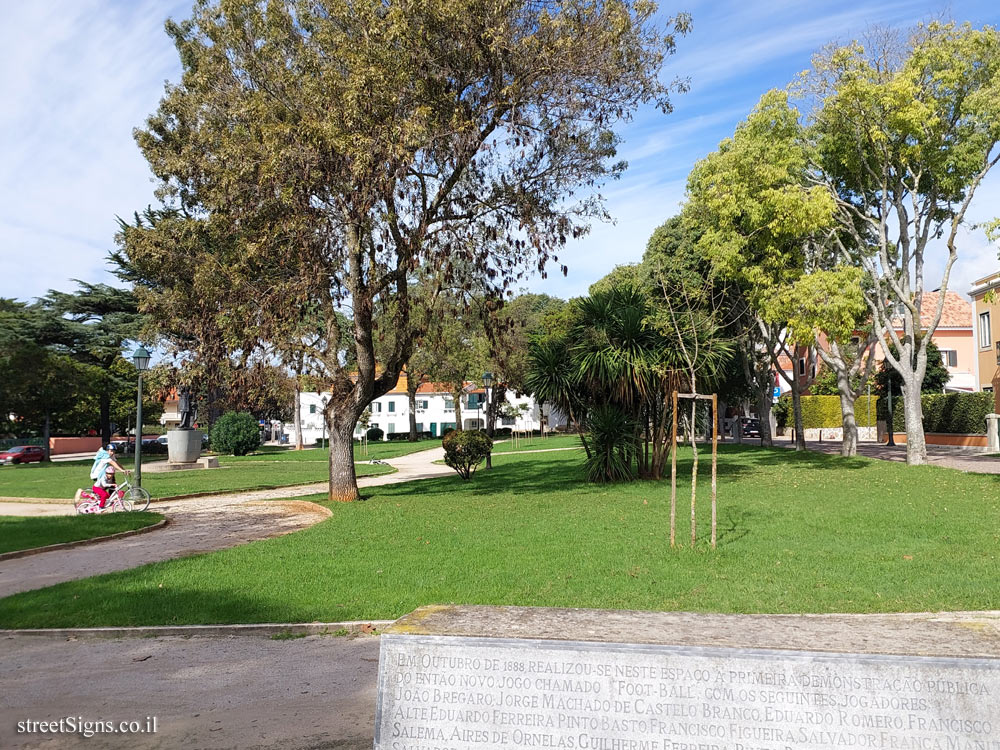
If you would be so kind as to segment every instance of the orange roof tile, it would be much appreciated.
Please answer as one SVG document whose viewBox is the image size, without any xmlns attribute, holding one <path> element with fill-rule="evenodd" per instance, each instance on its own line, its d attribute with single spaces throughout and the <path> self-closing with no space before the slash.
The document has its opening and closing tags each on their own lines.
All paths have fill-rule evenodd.
<svg viewBox="0 0 1000 750">
<path fill-rule="evenodd" d="M 939 328 L 972 328 L 973 323 L 972 304 L 956 291 L 947 291 L 940 321 Z M 924 292 L 921 308 L 921 327 L 925 328 L 929 326 L 936 311 L 940 293 L 936 291 Z"/>
<path fill-rule="evenodd" d="M 952 329 L 961 328 L 971 329 L 973 325 L 973 317 L 972 304 L 956 291 L 947 291 L 941 318 L 937 328 L 948 328 Z M 926 329 L 930 324 L 936 311 L 940 293 L 936 291 L 924 292 L 921 310 L 921 328 Z M 893 321 L 894 327 L 899 331 L 902 327 L 902 319 L 894 316 Z"/>
</svg>

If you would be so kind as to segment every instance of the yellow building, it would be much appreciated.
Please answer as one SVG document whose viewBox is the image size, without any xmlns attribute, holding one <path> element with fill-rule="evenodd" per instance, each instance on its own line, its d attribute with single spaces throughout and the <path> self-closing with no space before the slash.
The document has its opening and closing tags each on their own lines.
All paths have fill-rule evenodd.
<svg viewBox="0 0 1000 750">
<path fill-rule="evenodd" d="M 975 281 L 970 293 L 974 306 L 974 323 L 976 334 L 976 356 L 978 390 L 994 392 L 995 411 L 1000 414 L 1000 345 L 1000 269 L 992 274 Z"/>
</svg>

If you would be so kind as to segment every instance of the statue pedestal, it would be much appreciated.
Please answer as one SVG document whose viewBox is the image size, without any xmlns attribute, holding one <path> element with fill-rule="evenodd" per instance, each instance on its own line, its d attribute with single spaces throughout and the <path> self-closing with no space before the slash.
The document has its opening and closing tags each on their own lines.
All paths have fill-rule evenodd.
<svg viewBox="0 0 1000 750">
<path fill-rule="evenodd" d="M 175 429 L 167 432 L 168 442 L 168 462 L 172 464 L 178 463 L 189 464 L 197 462 L 201 453 L 203 433 L 198 430 Z"/>
</svg>

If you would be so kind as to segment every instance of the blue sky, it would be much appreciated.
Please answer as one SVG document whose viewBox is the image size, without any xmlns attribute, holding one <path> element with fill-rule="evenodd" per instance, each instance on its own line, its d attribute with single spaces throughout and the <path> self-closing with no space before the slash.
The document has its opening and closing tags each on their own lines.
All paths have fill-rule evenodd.
<svg viewBox="0 0 1000 750">
<path fill-rule="evenodd" d="M 148 0 L 43 0 L 7 5 L 0 38 L 0 152 L 0 296 L 29 299 L 51 288 L 70 290 L 73 278 L 114 283 L 103 262 L 113 243 L 117 215 L 126 216 L 154 201 L 151 175 L 130 134 L 156 108 L 165 80 L 177 81 L 180 69 L 176 53 L 162 29 L 165 17 L 184 18 L 191 3 Z M 664 75 L 690 77 L 691 91 L 674 97 L 675 112 L 666 116 L 645 109 L 620 130 L 625 140 L 620 154 L 631 164 L 626 176 L 603 189 L 615 225 L 596 225 L 592 233 L 559 254 L 570 268 L 566 279 L 556 273 L 530 283 L 530 289 L 565 297 L 579 294 L 618 263 L 637 261 L 652 230 L 679 209 L 689 168 L 729 135 L 767 89 L 784 85 L 808 66 L 811 55 L 828 42 L 855 39 L 870 24 L 901 26 L 940 15 L 980 25 L 1000 25 L 1000 8 L 994 0 L 967 0 L 946 5 L 925 0 L 856 3 L 779 0 L 768 2 L 681 1 L 676 5 L 660 3 L 664 15 L 686 9 L 694 18 L 694 32 L 679 40 L 677 53 L 669 62 Z M 980 231 L 964 231 L 950 288 L 966 292 L 974 279 L 1000 267 L 996 248 L 989 245 Z M 1000 215 L 1000 175 L 994 173 L 977 195 L 969 216 L 973 222 Z M 940 278 L 940 250 L 929 263 L 928 284 Z"/>
</svg>

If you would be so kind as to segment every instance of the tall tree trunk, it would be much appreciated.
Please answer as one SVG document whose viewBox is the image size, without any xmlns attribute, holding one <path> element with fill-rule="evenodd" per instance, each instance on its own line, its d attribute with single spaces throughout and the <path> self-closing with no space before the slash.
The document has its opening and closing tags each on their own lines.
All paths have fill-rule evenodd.
<svg viewBox="0 0 1000 750">
<path fill-rule="evenodd" d="M 327 423 L 329 439 L 329 467 L 330 471 L 329 488 L 329 497 L 330 501 L 351 502 L 359 498 L 354 462 L 353 439 L 355 420 L 335 420 L 335 412 L 331 411 Z"/>
<path fill-rule="evenodd" d="M 100 428 L 102 444 L 105 446 L 111 442 L 112 437 L 111 420 L 110 413 L 111 397 L 106 385 L 99 395 Z"/>
<path fill-rule="evenodd" d="M 758 389 L 758 415 L 760 424 L 761 438 L 761 446 L 770 447 L 774 446 L 771 432 L 770 417 L 773 397 L 770 388 L 764 389 Z"/>
<path fill-rule="evenodd" d="M 460 389 L 452 392 L 453 402 L 454 402 L 455 426 L 455 430 L 462 430 L 463 428 L 461 404 L 461 400 L 462 390 Z"/>
<path fill-rule="evenodd" d="M 791 385 L 793 408 L 793 412 L 795 436 L 795 451 L 801 451 L 806 449 L 804 433 L 804 423 L 802 411 L 801 394 L 801 387 L 796 376 Z"/>
<path fill-rule="evenodd" d="M 301 417 L 301 386 L 297 377 L 296 379 L 295 392 L 294 421 L 295 441 L 295 450 L 303 450 L 304 446 Z"/>
<path fill-rule="evenodd" d="M 844 458 L 857 456 L 858 432 L 855 411 L 855 396 L 848 377 L 845 372 L 844 374 L 838 374 L 838 387 L 842 416 L 842 443 L 841 454 Z"/>
<path fill-rule="evenodd" d="M 922 381 L 908 382 L 905 378 L 902 384 L 905 426 L 907 436 L 906 449 L 906 462 L 910 465 L 920 465 L 925 463 L 927 457 L 925 437 L 922 421 L 922 409 L 920 385 Z"/>
<path fill-rule="evenodd" d="M 51 433 L 51 416 L 49 412 L 46 412 L 44 421 L 43 432 L 44 461 L 49 462 L 51 461 L 51 443 L 50 439 Z"/>
<path fill-rule="evenodd" d="M 412 377 L 407 372 L 407 387 L 409 414 L 409 441 L 414 442 L 418 441 L 416 415 L 416 397 L 419 384 L 417 379 Z"/>
</svg>

